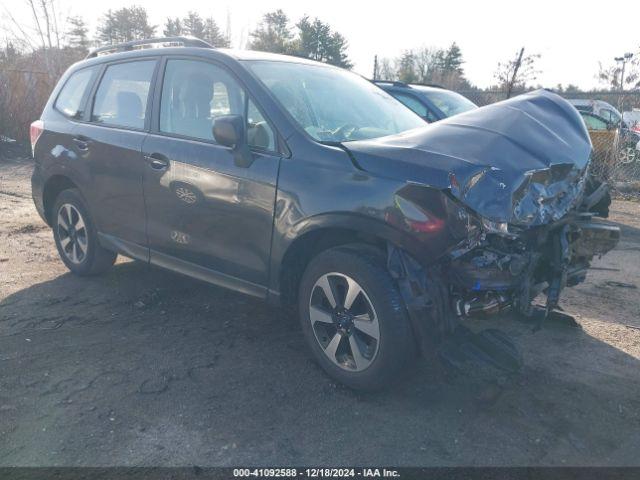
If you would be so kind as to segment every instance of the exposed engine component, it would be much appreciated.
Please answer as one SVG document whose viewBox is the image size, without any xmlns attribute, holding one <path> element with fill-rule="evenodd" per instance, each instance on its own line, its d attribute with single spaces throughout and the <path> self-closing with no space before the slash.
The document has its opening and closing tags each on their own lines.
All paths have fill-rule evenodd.
<svg viewBox="0 0 640 480">
<path fill-rule="evenodd" d="M 617 227 L 595 222 L 591 213 L 574 213 L 561 221 L 542 227 L 523 230 L 514 238 L 489 233 L 479 245 L 451 261 L 448 276 L 454 292 L 453 309 L 459 317 L 478 313 L 487 314 L 501 311 L 508 307 L 515 307 L 521 314 L 532 315 L 531 302 L 542 290 L 547 295 L 546 314 L 557 307 L 561 291 L 564 287 L 577 285 L 585 279 L 587 270 L 593 257 L 608 252 L 618 244 L 620 232 Z"/>
<path fill-rule="evenodd" d="M 457 315 L 463 317 L 476 315 L 480 314 L 485 315 L 494 314 L 503 311 L 511 306 L 511 302 L 506 295 L 495 292 L 486 292 L 468 299 L 458 299 L 454 301 L 454 310 Z"/>
</svg>

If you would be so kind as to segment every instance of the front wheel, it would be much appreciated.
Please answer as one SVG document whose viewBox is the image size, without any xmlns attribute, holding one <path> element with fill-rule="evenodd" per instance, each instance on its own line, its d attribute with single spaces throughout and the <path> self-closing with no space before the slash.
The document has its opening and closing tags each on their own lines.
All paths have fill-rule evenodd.
<svg viewBox="0 0 640 480">
<path fill-rule="evenodd" d="M 96 230 L 83 198 L 79 191 L 75 189 L 70 189 L 62 192 L 58 195 L 53 210 L 53 230 L 55 242 L 60 256 L 69 270 L 79 275 L 96 275 L 102 273 L 111 267 L 116 260 L 117 254 L 103 248 L 99 243 Z"/>
<path fill-rule="evenodd" d="M 396 285 L 384 266 L 384 256 L 373 253 L 365 246 L 350 246 L 332 249 L 321 253 L 311 261 L 302 278 L 299 294 L 299 309 L 303 332 L 316 360 L 331 377 L 350 387 L 363 390 L 375 390 L 386 387 L 409 370 L 416 355 L 416 347 L 407 313 Z"/>
</svg>

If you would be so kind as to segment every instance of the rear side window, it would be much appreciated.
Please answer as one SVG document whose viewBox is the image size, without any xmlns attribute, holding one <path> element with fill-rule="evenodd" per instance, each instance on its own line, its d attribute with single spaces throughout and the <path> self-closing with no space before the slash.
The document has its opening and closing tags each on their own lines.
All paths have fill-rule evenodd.
<svg viewBox="0 0 640 480">
<path fill-rule="evenodd" d="M 144 128 L 148 97 L 156 62 L 154 59 L 145 61 L 131 62 L 112 65 L 107 68 L 96 93 L 92 115 L 92 121 L 103 124 L 141 129 Z"/>
<path fill-rule="evenodd" d="M 55 104 L 55 108 L 66 116 L 74 118 L 81 118 L 84 112 L 80 110 L 84 103 L 84 98 L 89 86 L 92 82 L 93 78 L 99 68 L 96 66 L 77 71 L 71 75 L 65 84 L 57 98 Z"/>
</svg>

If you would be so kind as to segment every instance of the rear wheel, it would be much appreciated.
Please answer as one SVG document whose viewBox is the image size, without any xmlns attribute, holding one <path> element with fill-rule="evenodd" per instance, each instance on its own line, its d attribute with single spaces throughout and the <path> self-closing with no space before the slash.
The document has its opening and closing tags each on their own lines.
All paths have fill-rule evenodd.
<svg viewBox="0 0 640 480">
<path fill-rule="evenodd" d="M 75 189 L 69 189 L 59 193 L 53 208 L 53 230 L 55 242 L 60 256 L 69 270 L 79 275 L 96 275 L 102 273 L 112 266 L 116 259 L 117 254 L 103 248 L 98 241 L 97 233 L 87 207 L 79 191 Z"/>
<path fill-rule="evenodd" d="M 384 257 L 369 252 L 366 247 L 349 246 L 332 249 L 321 253 L 311 261 L 302 278 L 299 295 L 300 320 L 308 343 L 316 359 L 325 371 L 336 380 L 353 388 L 365 390 L 374 390 L 386 387 L 409 370 L 416 355 L 416 347 L 405 308 L 394 282 L 384 266 Z"/>
</svg>

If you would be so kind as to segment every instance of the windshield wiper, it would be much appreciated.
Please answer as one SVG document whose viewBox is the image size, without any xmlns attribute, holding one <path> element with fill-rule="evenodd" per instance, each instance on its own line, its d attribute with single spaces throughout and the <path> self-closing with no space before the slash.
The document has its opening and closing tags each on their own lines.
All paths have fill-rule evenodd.
<svg viewBox="0 0 640 480">
<path fill-rule="evenodd" d="M 344 146 L 343 142 L 337 141 L 333 141 L 328 140 L 324 141 L 320 141 L 318 142 L 324 145 L 333 146 L 344 148 Z"/>
<path fill-rule="evenodd" d="M 349 148 L 344 145 L 344 143 L 336 141 L 320 141 L 318 142 L 324 145 L 333 146 L 342 149 L 348 156 L 355 168 L 359 170 L 365 171 L 365 169 L 361 167 L 352 153 Z"/>
</svg>

